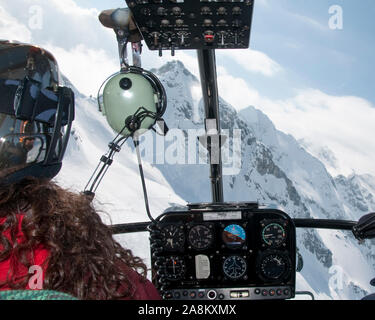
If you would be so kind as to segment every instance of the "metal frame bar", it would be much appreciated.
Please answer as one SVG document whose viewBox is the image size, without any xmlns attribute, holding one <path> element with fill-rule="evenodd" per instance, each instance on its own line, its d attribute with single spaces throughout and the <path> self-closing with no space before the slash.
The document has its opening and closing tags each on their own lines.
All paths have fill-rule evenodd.
<svg viewBox="0 0 375 320">
<path fill-rule="evenodd" d="M 219 101 L 216 66 L 215 50 L 212 49 L 197 50 L 198 61 L 200 74 L 206 121 L 208 119 L 214 119 L 216 123 L 217 134 L 220 135 L 220 124 Z M 210 166 L 210 174 L 212 197 L 212 201 L 215 203 L 223 203 L 224 201 L 222 174 L 221 142 L 218 137 L 218 163 L 212 163 L 212 159 L 213 151 L 211 147 L 208 147 Z M 206 146 L 210 146 L 208 142 Z"/>
<path fill-rule="evenodd" d="M 338 220 L 326 219 L 292 219 L 297 229 L 298 228 L 306 228 L 321 229 L 342 230 L 346 230 L 351 231 L 353 227 L 357 224 L 357 222 L 351 221 Z M 118 224 L 111 227 L 114 234 L 132 233 L 141 232 L 148 232 L 148 227 L 152 222 L 140 222 L 138 223 Z"/>
</svg>

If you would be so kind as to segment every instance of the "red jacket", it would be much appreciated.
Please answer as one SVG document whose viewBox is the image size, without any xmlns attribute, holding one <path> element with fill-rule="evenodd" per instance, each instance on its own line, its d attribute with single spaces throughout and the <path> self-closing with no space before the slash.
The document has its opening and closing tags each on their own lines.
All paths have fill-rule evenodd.
<svg viewBox="0 0 375 320">
<path fill-rule="evenodd" d="M 157 290 L 149 280 L 143 281 L 142 277 L 135 271 L 129 268 L 129 276 L 130 280 L 133 284 L 136 290 L 132 299 L 137 300 L 159 300 L 160 296 Z M 42 275 L 43 276 L 47 269 L 46 259 L 49 255 L 49 251 L 41 245 L 40 245 L 33 250 L 33 254 L 34 258 L 33 265 L 42 267 L 43 270 Z M 11 257 L 4 261 L 0 262 L 0 283 L 4 283 L 9 275 L 8 274 L 10 267 L 11 260 L 16 258 L 11 255 Z M 22 221 L 24 216 L 20 215 L 18 226 L 18 230 L 16 238 L 18 243 L 21 243 L 25 241 L 24 235 L 21 228 Z M 17 270 L 17 276 L 21 277 L 26 275 L 30 272 L 26 267 L 19 263 L 19 270 Z M 2 234 L 10 240 L 10 230 L 8 229 L 3 232 Z M 0 226 L 6 221 L 6 218 L 0 218 Z M 10 288 L 5 287 L 1 287 L 0 290 L 9 290 Z M 35 288 L 30 288 L 29 283 L 25 289 L 33 289 Z M 2 249 L 2 245 L 0 243 L 0 253 Z M 33 281 L 33 285 L 37 283 L 36 281 Z M 30 273 L 36 274 L 35 271 Z"/>
</svg>

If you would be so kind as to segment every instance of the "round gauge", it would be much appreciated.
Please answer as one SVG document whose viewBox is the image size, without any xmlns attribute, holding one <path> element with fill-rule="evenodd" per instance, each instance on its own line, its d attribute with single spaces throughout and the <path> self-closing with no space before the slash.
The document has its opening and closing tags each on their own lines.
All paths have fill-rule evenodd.
<svg viewBox="0 0 375 320">
<path fill-rule="evenodd" d="M 183 278 L 185 271 L 185 265 L 184 260 L 180 257 L 174 256 L 170 256 L 172 257 L 166 258 L 164 266 L 165 268 L 165 275 L 168 280 L 179 280 Z"/>
<path fill-rule="evenodd" d="M 240 247 L 244 244 L 246 239 L 246 235 L 245 231 L 241 226 L 236 224 L 231 224 L 233 225 L 228 225 L 224 230 L 222 236 L 224 242 L 228 247 L 232 248 L 236 248 Z"/>
<path fill-rule="evenodd" d="M 287 256 L 282 253 L 276 253 L 270 253 L 263 256 L 260 261 L 259 266 L 261 276 L 267 280 L 275 281 L 276 280 L 281 280 L 285 278 L 289 274 L 291 265 L 290 260 Z"/>
<path fill-rule="evenodd" d="M 164 246 L 166 250 L 174 251 L 183 249 L 185 242 L 185 236 L 183 226 L 179 225 L 175 225 L 171 224 L 166 226 L 161 230 L 161 234 L 163 239 Z"/>
<path fill-rule="evenodd" d="M 244 258 L 243 258 L 239 256 L 229 256 L 224 260 L 223 265 L 223 271 L 225 275 L 226 276 L 231 279 L 235 280 L 240 278 L 243 277 L 247 269 L 247 264 Z"/>
<path fill-rule="evenodd" d="M 269 224 L 263 228 L 262 233 L 262 238 L 265 243 L 269 246 L 277 247 L 284 243 L 286 239 L 286 234 L 285 230 L 280 224 L 276 223 L 271 223 Z"/>
<path fill-rule="evenodd" d="M 212 231 L 208 226 L 204 225 L 196 225 L 190 229 L 188 236 L 188 240 L 192 247 L 198 250 L 203 250 L 209 248 L 213 242 L 214 237 Z"/>
</svg>

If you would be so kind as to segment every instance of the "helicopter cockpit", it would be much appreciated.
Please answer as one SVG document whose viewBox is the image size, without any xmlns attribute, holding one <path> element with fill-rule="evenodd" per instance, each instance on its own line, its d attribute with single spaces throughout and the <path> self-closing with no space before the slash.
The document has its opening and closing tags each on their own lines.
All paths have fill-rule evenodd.
<svg viewBox="0 0 375 320">
<path fill-rule="evenodd" d="M 85 194 L 93 198 L 100 182 L 112 162 L 115 155 L 129 138 L 133 139 L 141 176 L 146 209 L 150 222 L 113 225 L 114 234 L 149 232 L 149 239 L 153 282 L 165 300 L 260 300 L 291 299 L 300 293 L 314 297 L 310 292 L 296 292 L 296 276 L 301 260 L 297 251 L 296 228 L 316 228 L 352 231 L 358 240 L 375 238 L 375 215 L 369 215 L 358 221 L 297 219 L 280 210 L 264 208 L 255 202 L 225 202 L 222 179 L 222 162 L 220 150 L 226 138 L 221 132 L 215 50 L 232 50 L 249 48 L 254 4 L 254 0 L 188 0 L 126 0 L 127 8 L 103 11 L 98 17 L 103 25 L 114 30 L 118 42 L 121 70 L 107 79 L 103 84 L 98 96 L 100 111 L 105 115 L 110 126 L 118 134 L 110 144 L 108 153 L 102 157 L 96 170 L 85 188 Z M 211 202 L 189 204 L 186 208 L 168 209 L 156 218 L 151 215 L 139 151 L 139 136 L 149 129 L 156 131 L 155 124 L 164 128 L 160 134 L 167 135 L 168 128 L 163 119 L 167 104 L 166 92 L 156 75 L 141 68 L 142 40 L 152 50 L 162 56 L 163 51 L 170 51 L 173 56 L 177 50 L 197 50 L 205 117 L 205 135 L 199 137 L 199 141 L 208 151 L 210 163 Z M 133 65 L 129 64 L 127 46 L 131 42 Z"/>
</svg>

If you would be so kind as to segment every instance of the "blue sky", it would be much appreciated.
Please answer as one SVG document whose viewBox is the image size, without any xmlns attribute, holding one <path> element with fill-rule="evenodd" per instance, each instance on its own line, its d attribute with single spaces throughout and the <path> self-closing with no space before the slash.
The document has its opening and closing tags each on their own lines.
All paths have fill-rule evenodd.
<svg viewBox="0 0 375 320">
<path fill-rule="evenodd" d="M 330 149 L 339 161 L 335 168 L 328 168 L 332 174 L 369 173 L 375 174 L 373 163 L 375 156 L 374 126 L 375 118 L 374 62 L 375 52 L 374 32 L 375 28 L 375 2 L 371 0 L 354 1 L 350 0 L 255 0 L 255 7 L 250 50 L 221 50 L 216 52 L 217 60 L 219 94 L 239 111 L 251 105 L 261 110 L 268 116 L 278 129 L 299 139 L 304 139 L 311 147 L 310 151 L 318 153 L 321 147 Z M 0 0 L 0 38 L 11 39 L 37 44 L 51 51 L 58 60 L 62 71 L 83 94 L 95 95 L 102 82 L 111 74 L 119 69 L 117 46 L 113 31 L 102 27 L 98 20 L 98 13 L 105 9 L 125 7 L 125 0 L 20 0 L 14 1 Z M 147 69 L 156 68 L 172 59 L 181 60 L 189 70 L 198 76 L 198 67 L 195 51 L 178 51 L 173 59 L 168 52 L 160 59 L 157 53 L 145 49 L 142 57 L 143 67 Z M 332 16 L 328 10 L 333 5 L 339 5 L 343 12 L 343 30 L 330 30 L 328 23 Z M 37 28 L 29 23 L 35 21 L 35 6 L 42 22 Z"/>
<path fill-rule="evenodd" d="M 253 25 L 252 40 L 252 48 L 264 52 L 288 70 L 287 81 L 281 80 L 281 90 L 276 90 L 282 95 L 284 87 L 294 80 L 306 86 L 324 89 L 327 93 L 335 95 L 353 95 L 360 96 L 375 102 L 375 93 L 373 88 L 375 44 L 374 39 L 375 21 L 373 17 L 375 13 L 375 6 L 372 0 L 353 1 L 349 0 L 334 1 L 330 0 L 321 0 L 317 1 L 309 0 L 268 0 L 269 5 L 256 5 Z M 333 4 L 342 6 L 343 14 L 343 30 L 331 30 L 328 26 L 328 22 L 331 16 L 328 11 Z"/>
</svg>

